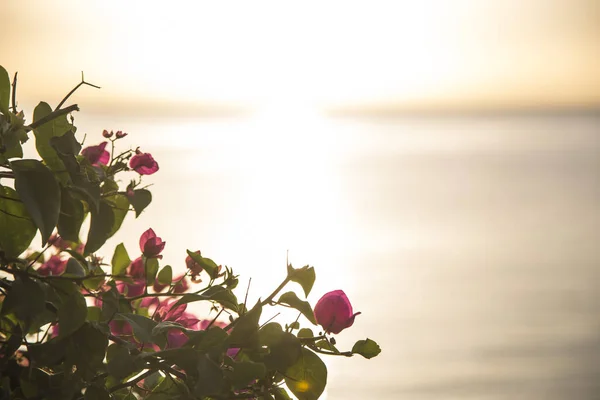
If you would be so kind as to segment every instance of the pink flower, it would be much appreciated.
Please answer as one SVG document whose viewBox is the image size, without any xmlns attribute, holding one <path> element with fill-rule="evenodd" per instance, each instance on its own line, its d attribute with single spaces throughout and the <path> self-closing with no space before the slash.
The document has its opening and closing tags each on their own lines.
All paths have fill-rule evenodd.
<svg viewBox="0 0 600 400">
<path fill-rule="evenodd" d="M 155 161 L 150 153 L 138 153 L 132 157 L 129 164 L 130 168 L 131 168 L 141 175 L 149 175 L 153 174 L 158 171 L 159 167 L 157 162 Z"/>
<path fill-rule="evenodd" d="M 98 164 L 106 165 L 108 162 L 110 157 L 109 152 L 105 150 L 105 148 L 108 142 L 103 142 L 96 146 L 90 146 L 83 149 L 80 153 L 93 165 L 100 165 Z"/>
<path fill-rule="evenodd" d="M 163 258 L 159 255 L 164 248 L 166 243 L 161 238 L 156 236 L 155 232 L 150 228 L 141 235 L 139 244 L 143 255 L 149 258 Z"/>
<path fill-rule="evenodd" d="M 189 289 L 189 284 L 187 279 L 182 275 L 173 278 L 173 282 L 177 282 L 174 287 L 173 293 L 178 294 L 183 293 Z M 159 283 L 157 278 L 153 286 L 155 292 L 161 292 L 165 288 L 170 285 L 164 285 Z"/>
<path fill-rule="evenodd" d="M 314 314 L 318 324 L 322 326 L 326 333 L 331 333 L 338 334 L 344 329 L 352 326 L 356 315 L 360 314 L 360 312 L 354 314 L 349 300 L 342 290 L 335 290 L 324 295 L 317 303 L 314 309 Z"/>
<path fill-rule="evenodd" d="M 37 274 L 44 276 L 50 276 L 48 275 L 54 276 L 61 275 L 66 270 L 67 260 L 63 260 L 57 255 L 53 255 L 43 264 L 37 269 Z"/>
<path fill-rule="evenodd" d="M 120 281 L 116 284 L 117 289 L 120 293 L 124 293 L 128 297 L 133 297 L 138 296 L 144 293 L 144 288 L 146 287 L 145 272 L 144 263 L 142 257 L 139 257 L 132 262 L 126 269 L 126 274 L 133 279 L 133 283 L 128 283 Z"/>
</svg>

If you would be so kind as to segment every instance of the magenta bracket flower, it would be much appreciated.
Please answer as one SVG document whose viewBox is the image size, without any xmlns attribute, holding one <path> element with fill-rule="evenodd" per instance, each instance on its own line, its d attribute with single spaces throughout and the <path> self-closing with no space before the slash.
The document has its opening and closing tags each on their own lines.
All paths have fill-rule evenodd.
<svg viewBox="0 0 600 400">
<path fill-rule="evenodd" d="M 160 254 L 164 248 L 166 243 L 159 236 L 158 238 L 152 228 L 150 228 L 141 235 L 139 244 L 143 255 L 149 258 L 163 258 Z"/>
<path fill-rule="evenodd" d="M 100 165 L 107 165 L 109 161 L 110 157 L 109 151 L 104 150 L 108 142 L 102 142 L 101 144 L 94 146 L 90 146 L 85 148 L 81 151 L 81 155 L 87 159 L 91 164 L 95 166 Z"/>
<path fill-rule="evenodd" d="M 134 170 L 141 175 L 149 175 L 153 174 L 159 170 L 158 164 L 153 158 L 150 153 L 135 152 L 137 153 L 131 159 L 129 163 L 130 168 Z"/>
<path fill-rule="evenodd" d="M 361 314 L 358 312 L 353 314 L 351 303 L 345 294 L 342 290 L 336 290 L 325 294 L 320 300 L 319 300 L 314 308 L 314 313 L 317 323 L 323 327 L 326 333 L 338 334 L 344 329 L 353 325 L 356 315 Z"/>
</svg>

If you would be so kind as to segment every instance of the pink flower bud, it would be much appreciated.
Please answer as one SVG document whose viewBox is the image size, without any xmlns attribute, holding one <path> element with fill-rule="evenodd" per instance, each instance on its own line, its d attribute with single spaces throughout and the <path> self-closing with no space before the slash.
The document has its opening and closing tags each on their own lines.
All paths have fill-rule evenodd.
<svg viewBox="0 0 600 400">
<path fill-rule="evenodd" d="M 107 130 L 103 130 L 102 135 L 103 137 L 108 138 L 112 137 L 113 135 L 113 131 L 108 132 Z"/>
<path fill-rule="evenodd" d="M 98 165 L 100 164 L 105 165 L 109 162 L 110 156 L 109 152 L 105 150 L 105 148 L 108 142 L 103 142 L 96 146 L 90 146 L 83 149 L 80 153 L 93 165 Z"/>
<path fill-rule="evenodd" d="M 130 168 L 131 168 L 141 175 L 149 175 L 153 174 L 158 171 L 159 167 L 157 162 L 155 161 L 150 153 L 136 153 L 137 154 L 132 157 L 129 163 Z"/>
<path fill-rule="evenodd" d="M 141 235 L 140 240 L 140 248 L 145 257 L 153 258 L 151 257 L 159 258 L 163 257 L 158 255 L 161 253 L 165 246 L 166 242 L 162 241 L 161 237 L 157 237 L 153 230 L 150 228 Z"/>
<path fill-rule="evenodd" d="M 128 135 L 128 134 L 121 131 L 117 131 L 116 134 L 116 138 L 119 139 L 124 137 Z"/>
<path fill-rule="evenodd" d="M 336 290 L 325 294 L 325 295 L 319 300 L 314 308 L 314 314 L 318 324 L 322 326 L 326 333 L 331 333 L 338 334 L 344 329 L 352 326 L 356 315 L 360 314 L 360 312 L 354 314 L 349 300 L 342 290 Z"/>
</svg>

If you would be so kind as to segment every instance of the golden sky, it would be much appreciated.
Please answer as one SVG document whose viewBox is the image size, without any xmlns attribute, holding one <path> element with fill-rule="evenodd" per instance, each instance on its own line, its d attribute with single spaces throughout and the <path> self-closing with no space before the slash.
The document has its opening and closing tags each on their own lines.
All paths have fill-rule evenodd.
<svg viewBox="0 0 600 400">
<path fill-rule="evenodd" d="M 99 109 L 156 110 L 181 107 L 212 112 L 231 105 L 243 107 L 278 105 L 320 107 L 359 106 L 391 108 L 414 107 L 494 107 L 600 105 L 600 3 L 596 0 L 478 0 L 359 2 L 292 2 L 270 1 L 236 2 L 173 1 L 167 2 L 129 1 L 38 1 L 4 0 L 0 33 L 1 62 L 10 73 L 19 70 L 21 102 L 36 101 L 41 96 L 55 103 L 78 81 L 82 69 L 88 81 L 104 87 L 100 92 L 77 93 Z"/>
</svg>

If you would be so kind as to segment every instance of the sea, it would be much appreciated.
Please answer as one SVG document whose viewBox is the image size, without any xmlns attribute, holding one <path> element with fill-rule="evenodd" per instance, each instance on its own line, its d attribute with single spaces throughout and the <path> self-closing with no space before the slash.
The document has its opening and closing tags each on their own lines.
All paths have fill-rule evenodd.
<svg viewBox="0 0 600 400">
<path fill-rule="evenodd" d="M 139 234 L 150 227 L 167 242 L 162 262 L 183 273 L 186 249 L 197 250 L 240 275 L 237 297 L 252 303 L 267 296 L 285 278 L 286 264 L 315 266 L 317 280 L 307 300 L 313 305 L 326 292 L 342 288 L 359 314 L 353 326 L 336 335 L 337 348 L 348 351 L 357 340 L 371 338 L 381 346 L 381 354 L 374 359 L 325 357 L 329 372 L 324 399 L 491 400 L 600 400 L 600 110 L 436 115 L 334 116 L 282 108 L 262 113 L 228 117 L 111 116 L 81 112 L 75 117 L 80 133 L 86 133 L 86 145 L 100 143 L 102 129 L 127 131 L 128 136 L 117 143 L 119 149 L 135 148 L 152 153 L 160 166 L 159 172 L 143 179 L 153 193 L 153 203 L 138 219 L 129 214 L 123 228 L 105 247 L 108 260 L 116 244 L 124 242 L 130 254 L 137 254 Z M 283 324 L 295 321 L 296 315 L 265 308 L 262 319 L 272 318 Z M 304 296 L 299 285 L 291 284 L 288 289 Z M 303 318 L 300 325 L 320 331 Z"/>
</svg>

